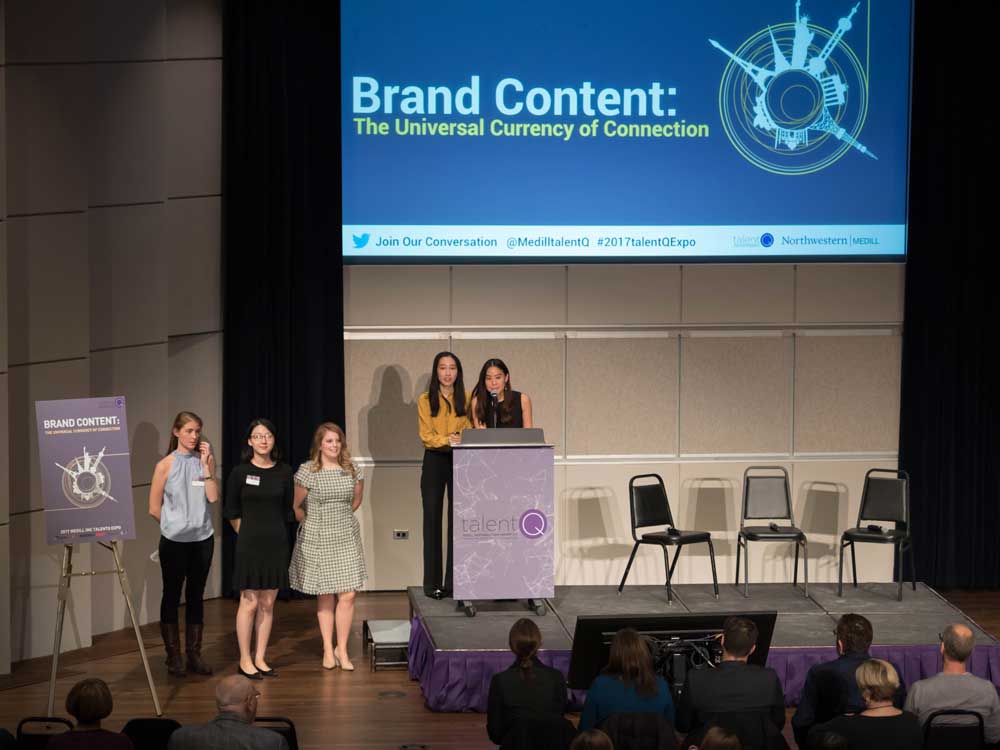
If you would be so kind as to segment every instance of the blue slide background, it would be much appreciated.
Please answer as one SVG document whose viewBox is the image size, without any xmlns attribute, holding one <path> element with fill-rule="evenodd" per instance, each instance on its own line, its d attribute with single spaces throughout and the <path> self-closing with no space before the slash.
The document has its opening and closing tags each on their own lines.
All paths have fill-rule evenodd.
<svg viewBox="0 0 1000 750">
<path fill-rule="evenodd" d="M 795 0 L 669 2 L 640 0 L 619 4 L 582 0 L 573 3 L 456 1 L 342 0 L 343 224 L 579 225 L 904 224 L 906 219 L 911 7 L 906 0 L 872 3 L 864 0 L 845 39 L 865 63 L 870 21 L 870 109 L 859 139 L 879 157 L 877 162 L 852 149 L 820 172 L 800 176 L 773 175 L 753 165 L 735 150 L 721 125 L 718 88 L 728 59 L 707 43 L 712 37 L 732 51 L 760 29 L 795 20 Z M 481 113 L 487 123 L 497 116 L 492 96 L 498 80 L 513 75 L 529 87 L 577 87 L 587 79 L 597 88 L 647 88 L 654 79 L 679 93 L 663 100 L 682 120 L 710 125 L 710 138 L 571 138 L 517 137 L 357 136 L 351 109 L 352 76 L 374 76 L 380 84 L 464 86 L 474 74 L 480 75 Z M 854 0 L 804 0 L 801 12 L 828 30 L 850 10 Z M 502 119 L 513 122 L 589 122 L 592 117 L 535 117 L 524 113 Z M 674 118 L 617 118 L 618 122 L 670 123 Z M 436 115 L 428 120 L 476 121 L 478 116 Z M 391 123 L 397 114 L 371 116 Z"/>
</svg>

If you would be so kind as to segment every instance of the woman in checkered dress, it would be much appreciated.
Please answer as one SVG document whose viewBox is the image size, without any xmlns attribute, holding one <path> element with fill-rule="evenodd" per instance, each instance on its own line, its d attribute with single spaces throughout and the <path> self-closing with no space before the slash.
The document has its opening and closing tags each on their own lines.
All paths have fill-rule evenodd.
<svg viewBox="0 0 1000 750">
<path fill-rule="evenodd" d="M 317 595 L 317 615 L 323 643 L 323 667 L 330 670 L 340 667 L 346 671 L 354 670 L 347 651 L 347 643 L 353 617 L 355 593 L 367 580 L 359 523 L 354 513 L 361 505 L 363 490 L 363 474 L 351 461 L 342 429 L 334 423 L 320 424 L 315 433 L 309 460 L 301 465 L 294 478 L 294 513 L 300 524 L 289 570 L 290 587 L 305 593 Z"/>
</svg>

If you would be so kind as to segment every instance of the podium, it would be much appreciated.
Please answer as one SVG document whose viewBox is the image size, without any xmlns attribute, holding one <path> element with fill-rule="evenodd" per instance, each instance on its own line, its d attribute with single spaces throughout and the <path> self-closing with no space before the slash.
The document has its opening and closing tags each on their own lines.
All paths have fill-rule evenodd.
<svg viewBox="0 0 1000 750">
<path fill-rule="evenodd" d="M 453 572 L 454 598 L 470 617 L 476 615 L 474 601 L 503 599 L 526 600 L 529 607 L 540 615 L 545 613 L 544 599 L 554 596 L 554 446 L 545 443 L 540 429 L 487 429 L 463 431 L 462 444 L 453 449 L 454 524 L 453 529 Z"/>
</svg>

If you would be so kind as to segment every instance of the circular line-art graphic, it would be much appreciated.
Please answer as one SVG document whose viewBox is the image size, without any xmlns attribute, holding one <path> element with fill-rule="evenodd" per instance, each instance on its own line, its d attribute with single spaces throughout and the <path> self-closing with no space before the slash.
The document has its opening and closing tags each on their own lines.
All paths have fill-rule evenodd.
<svg viewBox="0 0 1000 750">
<path fill-rule="evenodd" d="M 866 72 L 859 58 L 843 38 L 853 27 L 852 18 L 860 5 L 855 5 L 848 15 L 840 19 L 834 32 L 810 22 L 807 16 L 800 16 L 797 2 L 796 21 L 778 24 L 759 31 L 732 52 L 713 40 L 708 41 L 729 58 L 719 88 L 719 107 L 723 128 L 735 149 L 753 165 L 775 174 L 798 175 L 819 171 L 839 160 L 852 148 L 873 159 L 877 158 L 858 138 L 866 119 L 868 108 L 868 84 Z"/>
<path fill-rule="evenodd" d="M 542 536 L 547 529 L 547 519 L 545 515 L 541 510 L 535 509 L 531 509 L 524 512 L 520 518 L 519 525 L 521 531 L 524 536 L 531 538 L 536 538 Z"/>
<path fill-rule="evenodd" d="M 84 447 L 82 456 L 74 458 L 65 466 L 55 463 L 63 472 L 61 487 L 65 497 L 75 507 L 83 509 L 93 509 L 99 507 L 106 499 L 115 500 L 110 494 L 111 484 L 111 473 L 103 462 L 104 448 L 95 456 L 91 456 Z"/>
</svg>

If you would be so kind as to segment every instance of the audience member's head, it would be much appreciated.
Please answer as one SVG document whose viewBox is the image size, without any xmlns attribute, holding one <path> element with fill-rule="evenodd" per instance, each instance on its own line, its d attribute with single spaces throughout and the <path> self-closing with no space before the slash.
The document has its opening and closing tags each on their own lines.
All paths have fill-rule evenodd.
<svg viewBox="0 0 1000 750">
<path fill-rule="evenodd" d="M 698 750 L 742 750 L 742 744 L 737 734 L 727 729 L 717 726 L 713 726 L 706 731 Z"/>
<path fill-rule="evenodd" d="M 221 679 L 216 688 L 215 695 L 217 707 L 220 712 L 236 713 L 249 722 L 253 721 L 256 715 L 260 694 L 254 686 L 252 681 L 240 675 L 231 675 Z"/>
<path fill-rule="evenodd" d="M 103 680 L 96 678 L 89 678 L 78 682 L 71 689 L 66 698 L 65 707 L 67 712 L 76 719 L 78 725 L 89 726 L 99 726 L 101 720 L 109 716 L 113 709 L 113 700 L 109 687 Z"/>
<path fill-rule="evenodd" d="M 861 695 L 867 704 L 891 701 L 896 693 L 900 684 L 898 675 L 895 669 L 889 662 L 879 659 L 868 659 L 857 668 L 855 676 Z"/>
<path fill-rule="evenodd" d="M 542 637 L 539 629 L 533 620 L 526 618 L 522 618 L 514 623 L 509 633 L 509 645 L 511 650 L 517 657 L 522 677 L 529 677 L 535 657 L 542 643 Z"/>
<path fill-rule="evenodd" d="M 577 735 L 570 745 L 570 750 L 613 750 L 613 745 L 609 736 L 604 732 L 598 729 L 590 729 L 584 731 Z"/>
<path fill-rule="evenodd" d="M 817 750 L 849 750 L 850 745 L 847 739 L 843 736 L 834 732 L 824 732 L 818 739 L 813 747 Z"/>
<path fill-rule="evenodd" d="M 838 651 L 842 654 L 866 654 L 873 640 L 873 630 L 870 620 L 860 615 L 849 613 L 841 616 L 838 621 L 835 630 L 837 641 Z"/>
<path fill-rule="evenodd" d="M 746 661 L 750 654 L 755 650 L 758 637 L 758 628 L 752 620 L 744 617 L 733 616 L 726 619 L 723 626 L 722 644 L 724 652 L 724 658 Z"/>
<path fill-rule="evenodd" d="M 941 636 L 941 653 L 946 661 L 964 665 L 975 647 L 975 637 L 973 631 L 964 624 L 956 623 L 946 627 Z"/>
<path fill-rule="evenodd" d="M 657 688 L 650 649 L 647 643 L 637 631 L 631 628 L 625 628 L 618 631 L 613 638 L 610 647 L 609 661 L 604 673 L 609 676 L 614 677 L 627 684 L 632 684 L 639 695 L 647 697 L 657 694 Z"/>
</svg>

